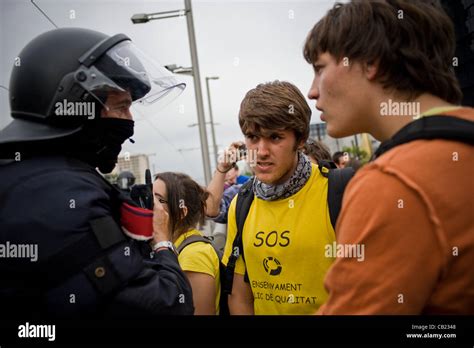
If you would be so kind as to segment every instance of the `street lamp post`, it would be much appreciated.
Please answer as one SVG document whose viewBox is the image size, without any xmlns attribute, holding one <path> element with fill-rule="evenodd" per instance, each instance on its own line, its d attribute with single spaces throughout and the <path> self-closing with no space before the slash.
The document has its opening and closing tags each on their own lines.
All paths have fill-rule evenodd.
<svg viewBox="0 0 474 348">
<path fill-rule="evenodd" d="M 177 17 L 181 17 L 187 14 L 187 10 L 174 10 L 170 11 L 166 11 L 154 13 L 146 14 L 145 13 L 135 14 L 131 17 L 133 24 L 140 24 L 149 22 L 151 20 L 163 19 Z"/>
<path fill-rule="evenodd" d="M 186 16 L 189 43 L 191 55 L 192 67 L 192 72 L 194 84 L 196 102 L 200 139 L 202 157 L 204 174 L 206 185 L 211 181 L 211 170 L 206 128 L 205 122 L 200 75 L 196 43 L 192 11 L 191 0 L 185 0 L 185 10 L 179 10 L 169 11 L 147 14 L 134 14 L 131 19 L 134 24 L 145 23 L 151 20 Z"/>
<path fill-rule="evenodd" d="M 196 100 L 198 117 L 199 128 L 201 143 L 201 150 L 203 159 L 204 173 L 206 185 L 211 181 L 211 168 L 208 147 L 207 134 L 205 122 L 204 110 L 202 96 L 200 73 L 199 67 L 193 19 L 191 3 L 191 0 L 185 0 L 185 8 L 187 15 L 186 17 L 187 21 L 188 34 L 194 77 L 194 83 Z"/>
<path fill-rule="evenodd" d="M 208 97 L 209 111 L 210 120 L 211 130 L 213 145 L 215 160 L 215 164 L 217 169 L 218 157 L 218 152 L 216 142 L 215 131 L 213 117 L 211 101 L 209 84 L 209 80 L 216 80 L 220 78 L 215 76 L 213 77 L 206 77 L 207 97 Z"/>
<path fill-rule="evenodd" d="M 214 122 L 206 122 L 206 125 L 210 124 L 212 128 L 213 140 L 212 150 L 216 157 L 216 168 L 217 166 L 218 160 L 217 162 L 218 156 L 217 150 L 218 148 L 214 132 L 214 126 L 219 125 L 220 125 L 220 123 Z M 198 126 L 198 123 L 192 123 L 194 124 L 189 124 L 188 127 L 193 127 Z"/>
</svg>

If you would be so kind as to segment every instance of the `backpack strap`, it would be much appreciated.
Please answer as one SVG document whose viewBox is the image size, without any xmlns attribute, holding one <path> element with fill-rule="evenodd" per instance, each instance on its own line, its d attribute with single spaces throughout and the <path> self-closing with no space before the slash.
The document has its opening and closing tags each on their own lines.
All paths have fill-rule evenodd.
<svg viewBox="0 0 474 348">
<path fill-rule="evenodd" d="M 198 235 L 193 235 L 184 239 L 177 249 L 178 254 L 181 253 L 184 248 L 191 244 L 198 242 L 202 242 L 207 243 L 213 245 L 212 241 L 204 236 Z"/>
<path fill-rule="evenodd" d="M 350 167 L 338 169 L 334 162 L 326 161 L 319 161 L 318 166 L 321 173 L 324 177 L 328 178 L 328 189 L 327 198 L 330 218 L 333 228 L 335 229 L 338 217 L 341 209 L 343 194 L 348 183 L 355 173 L 354 169 Z"/>
<path fill-rule="evenodd" d="M 178 254 L 181 253 L 184 248 L 191 244 L 198 242 L 202 242 L 210 244 L 214 249 L 218 257 L 219 261 L 219 272 L 221 280 L 221 294 L 219 300 L 219 308 L 220 310 L 219 315 L 224 316 L 230 315 L 228 306 L 227 297 L 228 294 L 223 291 L 224 284 L 224 278 L 226 275 L 226 267 L 223 265 L 221 260 L 222 254 L 216 247 L 215 245 L 209 237 L 200 235 L 192 235 L 184 240 L 177 249 Z"/>
<path fill-rule="evenodd" d="M 237 259 L 241 254 L 244 259 L 244 252 L 242 238 L 244 224 L 254 198 L 252 187 L 253 183 L 253 177 L 241 186 L 237 198 L 235 216 L 236 219 L 237 229 L 236 235 L 232 245 L 232 250 L 227 264 L 223 281 L 223 290 L 225 294 L 231 294 L 232 290 L 235 266 Z M 244 280 L 248 282 L 248 275 L 246 271 L 244 278 Z"/>
<path fill-rule="evenodd" d="M 339 169 L 334 169 L 329 171 L 328 178 L 328 189 L 327 198 L 330 217 L 331 223 L 334 229 L 335 230 L 338 217 L 341 209 L 343 196 L 346 187 L 348 183 L 355 173 L 354 169 L 350 167 Z"/>
<path fill-rule="evenodd" d="M 374 159 L 382 155 L 382 154 L 399 145 L 412 141 L 422 139 L 444 139 L 457 141 L 465 143 L 474 144 L 474 122 L 451 116 L 432 115 L 434 116 L 423 117 L 410 123 L 405 126 L 390 139 L 382 143 L 374 154 Z"/>
<path fill-rule="evenodd" d="M 333 161 L 324 160 L 320 160 L 319 162 L 318 160 L 318 167 L 322 175 L 326 177 L 326 178 L 329 176 L 327 175 L 330 170 L 336 169 L 338 168 L 336 165 Z"/>
</svg>

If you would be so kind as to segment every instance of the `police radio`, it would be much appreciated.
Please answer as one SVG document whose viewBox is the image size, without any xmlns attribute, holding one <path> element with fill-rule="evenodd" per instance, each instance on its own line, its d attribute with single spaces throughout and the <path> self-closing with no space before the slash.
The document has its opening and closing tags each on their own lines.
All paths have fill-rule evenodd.
<svg viewBox="0 0 474 348">
<path fill-rule="evenodd" d="M 121 206 L 121 226 L 125 234 L 134 239 L 144 241 L 149 240 L 153 238 L 153 187 L 151 173 L 148 168 L 145 172 L 145 184 L 135 185 L 131 188 L 130 197 L 134 202 L 123 202 Z"/>
<path fill-rule="evenodd" d="M 130 194 L 131 198 L 139 207 L 151 210 L 153 210 L 153 186 L 150 169 L 146 169 L 145 174 L 145 184 L 138 185 L 134 185 L 131 190 Z"/>
</svg>

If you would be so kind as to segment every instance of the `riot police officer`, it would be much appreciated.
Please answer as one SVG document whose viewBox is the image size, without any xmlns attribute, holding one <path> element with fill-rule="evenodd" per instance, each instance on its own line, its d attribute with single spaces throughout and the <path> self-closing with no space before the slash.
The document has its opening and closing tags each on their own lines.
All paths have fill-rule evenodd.
<svg viewBox="0 0 474 348">
<path fill-rule="evenodd" d="M 10 83 L 10 102 L 13 121 L 0 132 L 0 304 L 2 312 L 20 316 L 44 317 L 115 316 L 139 317 L 164 314 L 193 314 L 191 287 L 179 266 L 166 226 L 167 215 L 160 204 L 156 201 L 150 241 L 136 241 L 125 236 L 120 225 L 122 199 L 119 192 L 97 172 L 108 173 L 114 168 L 123 142 L 133 135 L 134 122 L 130 109 L 132 103 L 151 104 L 184 88 L 165 69 L 152 65 L 124 34 L 119 34 L 111 37 L 95 31 L 77 28 L 64 28 L 43 33 L 31 41 L 19 55 L 21 64 L 13 68 Z M 36 258 L 29 257 L 36 250 Z"/>
</svg>

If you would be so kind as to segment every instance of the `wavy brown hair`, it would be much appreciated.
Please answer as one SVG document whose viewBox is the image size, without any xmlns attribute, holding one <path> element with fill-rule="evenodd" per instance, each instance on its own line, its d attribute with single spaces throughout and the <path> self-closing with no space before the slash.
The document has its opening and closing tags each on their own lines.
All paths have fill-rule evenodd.
<svg viewBox="0 0 474 348">
<path fill-rule="evenodd" d="M 248 91 L 240 105 L 239 120 L 240 127 L 243 133 L 254 132 L 258 134 L 263 131 L 268 130 L 293 130 L 296 138 L 296 143 L 307 140 L 309 133 L 309 125 L 312 113 L 310 108 L 304 97 L 298 88 L 289 82 L 276 80 L 272 82 L 260 84 L 253 89 Z"/>
</svg>

